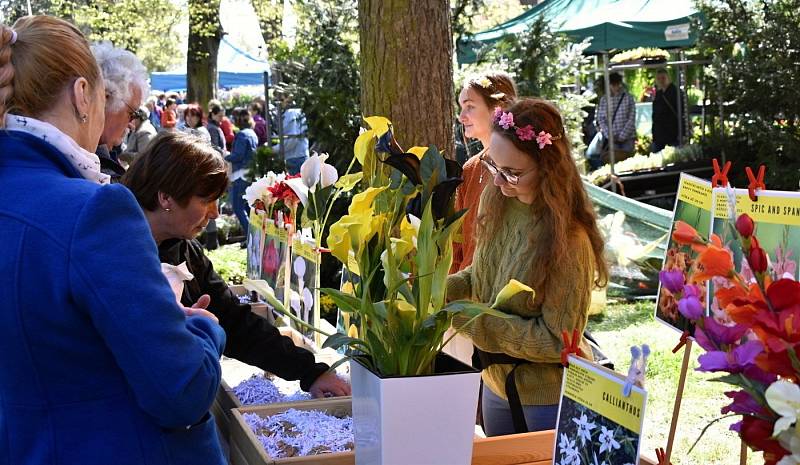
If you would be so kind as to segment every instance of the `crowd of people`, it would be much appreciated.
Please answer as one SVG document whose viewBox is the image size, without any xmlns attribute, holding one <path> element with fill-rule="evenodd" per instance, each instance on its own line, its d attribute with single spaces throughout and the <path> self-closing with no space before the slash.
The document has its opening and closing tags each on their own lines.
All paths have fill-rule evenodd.
<svg viewBox="0 0 800 465">
<path fill-rule="evenodd" d="M 0 193 L 0 229 L 8 239 L 0 245 L 0 295 L 6 307 L 0 314 L 0 341 L 5 369 L 0 372 L 1 428 L 14 434 L 14 448 L 0 447 L 0 461 L 12 463 L 223 464 L 224 459 L 209 408 L 221 379 L 219 358 L 223 354 L 295 381 L 316 397 L 349 395 L 351 386 L 238 300 L 218 274 L 195 238 L 219 216 L 219 199 L 227 190 L 235 213 L 246 232 L 249 208 L 243 199 L 248 165 L 258 147 L 272 143 L 262 103 L 227 111 L 214 99 L 205 106 L 182 102 L 180 95 L 150 94 L 145 68 L 134 54 L 105 43 L 93 45 L 69 22 L 46 16 L 28 16 L 0 29 Z M 518 97 L 513 79 L 503 72 L 488 72 L 467 80 L 458 97 L 465 137 L 480 141 L 484 150 L 466 161 L 455 203 L 468 210 L 447 282 L 447 297 L 492 303 L 504 285 L 513 278 L 535 289 L 535 298 L 520 294 L 503 307 L 509 318 L 486 316 L 467 326 L 460 316 L 453 320 L 475 351 L 474 364 L 482 370 L 482 418 L 488 436 L 549 429 L 555 425 L 561 381 L 561 331 L 585 330 L 592 289 L 608 282 L 602 241 L 593 209 L 579 175 L 559 110 L 543 99 Z M 611 78 L 611 115 L 599 110 L 597 120 L 602 138 L 611 133 L 624 152 L 635 138 L 633 99 L 623 88 L 619 74 Z M 305 119 L 300 111 L 285 111 L 281 122 L 285 138 L 279 148 L 289 172 L 296 174 L 308 152 Z M 161 270 L 183 264 L 192 276 L 178 294 L 171 288 Z M 592 353 L 585 338 L 580 341 L 586 355 Z"/>
<path fill-rule="evenodd" d="M 107 44 L 90 45 L 80 30 L 66 21 L 48 16 L 25 16 L 10 26 L 0 25 L 0 217 L 0 230 L 7 239 L 0 246 L 0 296 L 4 303 L 1 319 L 0 426 L 7 439 L 0 448 L 0 462 L 19 464 L 225 464 L 225 457 L 209 410 L 221 380 L 220 358 L 224 353 L 299 383 L 316 397 L 349 395 L 350 385 L 265 321 L 254 316 L 231 292 L 193 238 L 218 214 L 217 201 L 230 184 L 226 158 L 239 151 L 235 137 L 223 147 L 224 119 L 212 104 L 208 113 L 220 132 L 205 129 L 206 114 L 194 106 L 180 118 L 175 112 L 176 103 L 165 100 L 160 120 L 156 121 L 146 103 L 149 93 L 144 68 L 134 54 Z M 164 266 L 183 264 L 194 276 L 177 296 L 164 275 Z M 254 124 L 249 116 L 241 119 L 241 134 Z M 149 102 L 154 114 L 160 107 L 157 100 Z"/>
</svg>

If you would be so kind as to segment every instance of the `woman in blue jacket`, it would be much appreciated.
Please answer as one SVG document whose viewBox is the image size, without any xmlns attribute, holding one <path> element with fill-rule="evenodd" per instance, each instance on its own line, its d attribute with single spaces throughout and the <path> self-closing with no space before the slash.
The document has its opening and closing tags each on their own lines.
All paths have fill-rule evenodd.
<svg viewBox="0 0 800 465">
<path fill-rule="evenodd" d="M 201 309 L 184 309 L 178 303 L 161 271 L 157 250 L 146 221 L 133 195 L 122 185 L 110 185 L 94 152 L 103 129 L 105 93 L 102 77 L 84 36 L 70 23 L 47 16 L 25 16 L 11 27 L 0 26 L 0 177 L 0 339 L 0 463 L 19 465 L 163 465 L 224 464 L 214 424 L 208 413 L 220 380 L 219 357 L 224 347 L 224 333 L 210 313 Z"/>
<path fill-rule="evenodd" d="M 240 129 L 234 138 L 231 153 L 224 158 L 232 164 L 231 185 L 229 195 L 233 210 L 242 227 L 245 237 L 247 237 L 249 222 L 248 218 L 249 210 L 247 203 L 243 198 L 245 191 L 249 184 L 245 179 L 247 169 L 255 153 L 258 143 L 258 138 L 253 129 L 255 124 L 248 110 L 244 108 L 236 108 L 233 112 L 233 122 Z"/>
</svg>

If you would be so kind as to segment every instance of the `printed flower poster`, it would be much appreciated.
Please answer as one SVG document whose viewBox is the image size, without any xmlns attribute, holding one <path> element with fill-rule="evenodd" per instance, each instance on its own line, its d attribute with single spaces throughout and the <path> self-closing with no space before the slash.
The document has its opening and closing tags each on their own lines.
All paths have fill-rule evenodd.
<svg viewBox="0 0 800 465">
<path fill-rule="evenodd" d="M 319 305 L 316 300 L 318 281 L 319 265 L 320 261 L 319 252 L 315 250 L 313 239 L 307 239 L 299 237 L 295 237 L 292 242 L 291 255 L 291 273 L 289 307 L 295 315 L 307 323 L 315 327 L 319 327 Z M 295 328 L 309 338 L 314 339 L 317 334 L 306 328 L 296 326 Z"/>
<path fill-rule="evenodd" d="M 279 228 L 274 221 L 269 219 L 264 221 L 264 241 L 265 243 L 262 256 L 261 279 L 263 279 L 268 283 L 270 287 L 276 290 L 281 289 L 281 295 L 277 297 L 281 299 L 283 294 L 282 290 L 285 286 L 283 280 L 288 257 L 287 256 L 289 248 L 288 232 L 283 228 Z"/>
<path fill-rule="evenodd" d="M 623 395 L 625 378 L 617 373 L 583 359 L 571 356 L 562 381 L 562 392 L 556 431 L 553 465 L 633 465 L 639 463 L 640 444 L 647 392 L 634 385 L 628 398 Z"/>
<path fill-rule="evenodd" d="M 669 327 L 681 332 L 688 331 L 690 335 L 694 334 L 694 324 L 690 322 L 707 313 L 707 286 L 705 282 L 684 284 L 686 276 L 697 267 L 697 251 L 690 246 L 677 243 L 673 237 L 684 233 L 682 225 L 689 225 L 702 236 L 707 238 L 711 225 L 711 182 L 682 173 L 677 194 L 673 217 L 672 227 L 660 276 L 660 283 L 656 307 L 655 318 Z M 679 301 L 673 296 L 680 293 L 690 297 Z"/>
<path fill-rule="evenodd" d="M 260 279 L 262 268 L 262 256 L 264 248 L 264 231 L 263 227 L 265 219 L 261 214 L 257 213 L 255 209 L 251 209 L 249 217 L 249 225 L 247 243 L 247 277 L 250 279 Z"/>
<path fill-rule="evenodd" d="M 735 269 L 749 285 L 756 282 L 755 273 L 769 273 L 772 282 L 784 278 L 798 280 L 798 258 L 800 254 L 800 192 L 760 191 L 755 202 L 751 200 L 747 189 L 734 189 L 714 188 L 713 193 L 714 211 L 712 233 L 719 237 L 722 246 L 732 252 Z M 757 236 L 750 249 L 751 261 L 757 269 L 751 269 L 747 260 L 743 259 L 741 247 L 731 247 L 735 237 L 731 229 L 734 225 L 729 219 L 733 213 L 730 203 L 735 203 L 735 216 L 740 219 L 735 226 L 742 235 Z M 722 323 L 729 322 L 714 298 L 711 303 L 711 313 Z M 729 280 L 714 277 L 711 281 L 711 296 L 715 288 L 732 286 Z M 749 218 L 739 218 L 745 213 Z"/>
</svg>

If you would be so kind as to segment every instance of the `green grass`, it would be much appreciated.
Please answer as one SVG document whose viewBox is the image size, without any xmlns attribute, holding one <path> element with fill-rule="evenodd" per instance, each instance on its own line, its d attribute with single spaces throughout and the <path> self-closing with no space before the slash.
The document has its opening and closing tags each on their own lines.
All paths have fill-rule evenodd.
<svg viewBox="0 0 800 465">
<path fill-rule="evenodd" d="M 604 353 L 614 361 L 617 371 L 626 375 L 630 362 L 630 346 L 647 343 L 651 348 L 646 377 L 646 388 L 648 393 L 642 449 L 643 455 L 655 458 L 654 448 L 666 446 L 683 355 L 683 351 L 673 355 L 672 349 L 678 341 L 680 334 L 653 319 L 654 302 L 640 302 L 633 304 L 609 304 L 603 314 L 591 317 L 588 328 L 598 341 Z M 698 366 L 697 357 L 703 353 L 702 349 L 695 345 L 692 349 L 690 368 L 686 382 L 672 457 L 672 465 L 739 465 L 740 440 L 736 434 L 728 429 L 737 418 L 725 419 L 711 426 L 690 455 L 688 451 L 708 423 L 721 416 L 720 409 L 729 402 L 723 393 L 734 387 L 710 381 L 716 375 L 697 372 L 693 369 Z M 764 464 L 760 454 L 750 452 L 748 464 Z"/>
</svg>

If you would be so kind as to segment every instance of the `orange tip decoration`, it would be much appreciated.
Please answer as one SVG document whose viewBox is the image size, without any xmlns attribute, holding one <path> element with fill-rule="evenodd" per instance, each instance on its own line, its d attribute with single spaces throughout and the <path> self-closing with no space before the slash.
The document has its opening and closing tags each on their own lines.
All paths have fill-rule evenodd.
<svg viewBox="0 0 800 465">
<path fill-rule="evenodd" d="M 562 338 L 564 346 L 561 352 L 561 362 L 564 367 L 568 367 L 568 356 L 571 354 L 575 354 L 580 357 L 585 357 L 585 355 L 579 346 L 581 337 L 577 329 L 573 329 L 572 335 L 572 339 L 570 342 L 570 337 L 568 331 L 562 331 Z"/>
<path fill-rule="evenodd" d="M 679 342 L 672 350 L 673 353 L 677 353 L 687 342 L 689 337 L 689 333 L 686 329 L 682 334 L 680 338 Z"/>
<path fill-rule="evenodd" d="M 726 187 L 729 183 L 727 175 L 730 169 L 731 165 L 731 161 L 726 162 L 723 169 L 721 171 L 718 160 L 715 157 L 712 161 L 714 172 L 711 180 L 712 184 L 712 187 Z"/>
<path fill-rule="evenodd" d="M 767 190 L 764 182 L 765 172 L 766 167 L 764 165 L 760 165 L 757 178 L 754 176 L 753 172 L 749 166 L 745 168 L 748 179 L 749 179 L 748 192 L 751 201 L 756 202 L 757 200 L 756 190 Z"/>
<path fill-rule="evenodd" d="M 672 465 L 672 463 L 667 460 L 666 453 L 663 448 L 659 448 L 655 449 L 657 461 L 657 465 Z"/>
</svg>

